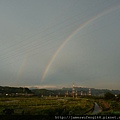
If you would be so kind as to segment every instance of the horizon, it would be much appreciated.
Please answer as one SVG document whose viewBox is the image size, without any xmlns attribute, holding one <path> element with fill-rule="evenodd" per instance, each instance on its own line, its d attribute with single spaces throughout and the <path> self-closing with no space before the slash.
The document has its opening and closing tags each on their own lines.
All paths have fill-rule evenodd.
<svg viewBox="0 0 120 120">
<path fill-rule="evenodd" d="M 2 86 L 1 84 L 1 87 L 9 87 L 22 88 L 35 89 L 40 89 L 53 90 L 59 90 L 64 88 L 71 88 L 72 90 L 72 84 L 71 87 L 69 86 L 59 86 L 61 87 L 55 86 L 7 86 L 9 85 Z M 88 88 L 93 89 L 104 90 L 108 90 L 113 91 L 111 90 L 116 90 L 120 91 L 120 89 L 115 89 L 101 88 L 97 88 L 91 87 L 93 88 L 86 86 L 75 86 L 75 88 Z"/>
</svg>

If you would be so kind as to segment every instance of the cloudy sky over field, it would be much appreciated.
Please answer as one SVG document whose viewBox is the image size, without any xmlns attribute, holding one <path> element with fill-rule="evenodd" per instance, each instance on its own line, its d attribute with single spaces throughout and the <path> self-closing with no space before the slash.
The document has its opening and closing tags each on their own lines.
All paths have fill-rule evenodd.
<svg viewBox="0 0 120 120">
<path fill-rule="evenodd" d="M 120 0 L 1 0 L 0 3 L 0 85 L 15 86 L 42 86 L 45 88 L 49 86 L 50 88 L 55 87 L 55 88 L 68 86 L 71 87 L 73 82 L 74 82 L 76 86 L 84 86 L 98 88 L 116 89 L 120 89 Z"/>
</svg>

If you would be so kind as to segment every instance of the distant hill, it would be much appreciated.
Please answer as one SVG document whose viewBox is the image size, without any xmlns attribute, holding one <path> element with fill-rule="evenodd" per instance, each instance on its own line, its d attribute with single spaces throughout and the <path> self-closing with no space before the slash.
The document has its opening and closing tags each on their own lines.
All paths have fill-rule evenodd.
<svg viewBox="0 0 120 120">
<path fill-rule="evenodd" d="M 17 88 L 19 87 L 12 87 L 4 86 L 0 86 L 0 93 L 3 94 L 10 94 L 15 93 L 13 94 L 18 93 L 24 93 L 31 94 L 32 92 L 30 89 L 21 87 Z"/>
<path fill-rule="evenodd" d="M 31 91 L 36 95 L 41 95 L 39 96 L 43 95 L 47 96 L 52 95 L 52 96 L 59 95 L 65 95 L 63 94 L 67 91 L 60 89 L 56 90 L 52 90 L 42 89 L 32 89 Z"/>
<path fill-rule="evenodd" d="M 16 93 L 20 95 L 21 94 L 32 94 L 41 96 L 44 95 L 42 96 L 47 96 L 51 95 L 52 96 L 60 95 L 64 96 L 67 92 L 69 95 L 72 93 L 72 88 L 65 88 L 65 87 L 61 89 L 57 89 L 56 91 L 56 89 L 52 90 L 44 89 L 32 89 L 20 87 L 14 87 L 4 86 L 0 86 L 0 95 L 11 94 L 16 94 Z M 92 95 L 95 96 L 102 96 L 106 93 L 109 92 L 113 94 L 117 94 L 116 95 L 120 94 L 120 90 L 116 90 L 100 89 L 90 88 L 91 90 Z M 75 91 L 77 91 L 78 95 L 81 95 L 81 92 L 84 94 L 88 95 L 89 88 L 75 87 Z"/>
<path fill-rule="evenodd" d="M 41 97 L 41 95 L 45 96 L 54 95 L 52 96 L 57 95 L 66 95 L 64 94 L 68 92 L 70 95 L 72 92 L 72 88 L 67 88 L 63 87 L 65 88 L 54 90 L 40 89 L 34 89 L 30 90 L 36 95 L 40 95 Z M 117 94 L 116 95 L 120 94 L 120 90 L 113 90 L 103 89 L 99 89 L 91 88 L 91 92 L 93 96 L 103 96 L 105 93 L 110 92 L 113 94 Z M 77 90 L 78 95 L 82 94 L 81 93 L 82 90 L 82 93 L 88 95 L 89 88 L 75 87 L 75 92 Z"/>
<path fill-rule="evenodd" d="M 92 95 L 97 96 L 101 96 L 108 92 L 112 92 L 110 93 L 115 94 L 117 95 L 120 94 L 120 90 L 112 90 L 104 89 L 100 89 L 90 88 L 92 93 Z M 75 91 L 76 89 L 77 91 L 78 92 L 82 91 L 88 93 L 89 89 L 89 88 L 75 87 Z M 72 91 L 72 88 L 61 88 L 64 90 L 68 91 Z"/>
</svg>

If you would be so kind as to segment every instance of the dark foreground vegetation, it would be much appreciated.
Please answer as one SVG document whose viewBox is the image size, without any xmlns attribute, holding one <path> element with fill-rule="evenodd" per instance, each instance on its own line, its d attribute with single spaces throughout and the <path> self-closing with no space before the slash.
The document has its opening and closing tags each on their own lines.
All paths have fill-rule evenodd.
<svg viewBox="0 0 120 120">
<path fill-rule="evenodd" d="M 94 103 L 97 102 L 99 106 L 100 106 L 102 111 L 99 113 L 97 114 L 102 115 L 120 115 L 120 101 L 117 99 L 107 99 L 104 97 L 99 97 L 87 96 L 75 98 L 69 97 L 39 97 L 35 96 L 27 97 L 23 96 L 15 97 L 10 97 L 6 96 L 2 97 L 1 95 L 0 100 L 0 115 L 92 115 L 92 114 L 94 107 Z"/>
<path fill-rule="evenodd" d="M 67 95 L 65 98 L 65 94 L 66 90 L 56 90 L 54 91 L 42 89 L 43 90 L 30 90 L 27 88 L 20 88 L 0 87 L 0 115 L 93 115 L 93 112 L 95 103 L 97 103 L 101 109 L 101 112 L 97 113 L 99 115 L 120 115 L 120 94 L 118 94 L 116 95 L 109 91 L 104 94 L 104 96 L 84 95 L 79 95 L 74 97 Z M 57 93 L 61 92 L 60 93 L 60 94 Z M 118 90 L 117 93 L 119 92 Z"/>
<path fill-rule="evenodd" d="M 43 98 L 35 97 L 2 97 L 0 99 L 0 114 L 2 115 L 6 114 L 23 115 L 82 115 L 87 111 L 88 111 L 93 108 L 94 102 L 93 100 L 89 100 L 85 98 L 79 98 L 75 99 L 71 98 L 60 98 L 50 97 L 52 98 L 47 97 Z"/>
</svg>

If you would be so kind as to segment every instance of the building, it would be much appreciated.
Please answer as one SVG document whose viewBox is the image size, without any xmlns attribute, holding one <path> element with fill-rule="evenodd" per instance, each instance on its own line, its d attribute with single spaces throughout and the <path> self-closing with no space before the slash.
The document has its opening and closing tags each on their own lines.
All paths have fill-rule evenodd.
<svg viewBox="0 0 120 120">
<path fill-rule="evenodd" d="M 88 95 L 92 95 L 91 90 L 89 87 Z"/>
<path fill-rule="evenodd" d="M 72 90 L 72 95 L 74 99 L 75 96 L 75 86 L 73 81 Z"/>
</svg>

